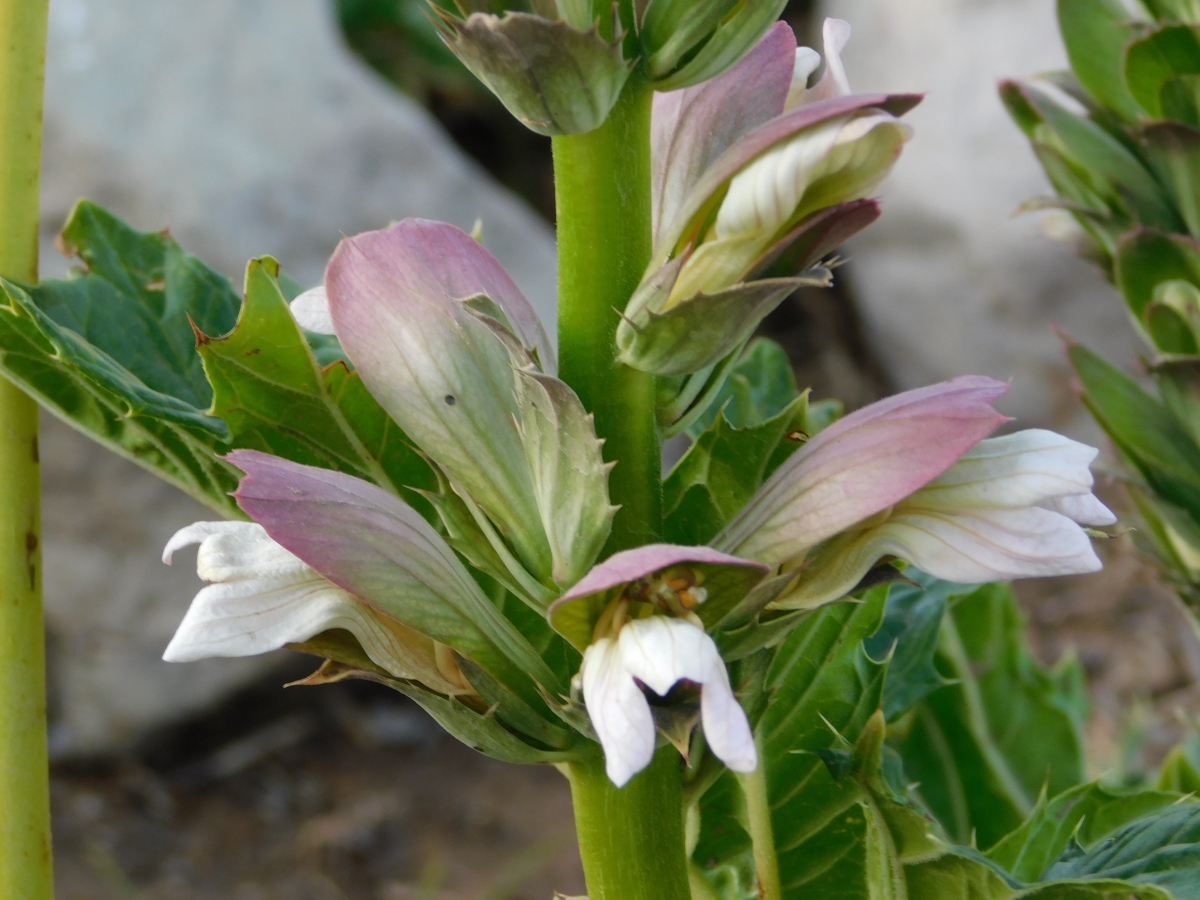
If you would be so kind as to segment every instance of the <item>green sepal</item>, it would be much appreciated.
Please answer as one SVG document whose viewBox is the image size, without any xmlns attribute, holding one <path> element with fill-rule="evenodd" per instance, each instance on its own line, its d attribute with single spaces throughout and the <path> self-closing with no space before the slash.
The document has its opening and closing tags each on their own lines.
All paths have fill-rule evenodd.
<svg viewBox="0 0 1200 900">
<path fill-rule="evenodd" d="M 260 450 L 298 463 L 345 472 L 396 492 L 433 522 L 433 510 L 421 492 L 433 489 L 437 483 L 430 466 L 368 392 L 358 374 L 339 361 L 322 370 L 304 334 L 292 316 L 279 284 L 279 265 L 268 256 L 248 263 L 245 281 L 245 299 L 235 327 L 224 336 L 210 337 L 197 327 L 198 350 L 213 391 L 211 414 L 222 418 L 228 425 L 232 447 Z"/>
<path fill-rule="evenodd" d="M 743 283 L 712 294 L 699 293 L 662 310 L 672 285 L 652 278 L 633 296 L 617 329 L 618 360 L 634 368 L 660 375 L 683 375 L 697 372 L 716 363 L 749 339 L 762 320 L 796 290 L 804 286 L 827 287 L 833 282 L 829 270 L 818 267 L 801 277 L 768 279 Z M 677 270 L 677 260 L 667 266 Z"/>
<path fill-rule="evenodd" d="M 117 453 L 140 464 L 225 517 L 242 518 L 229 494 L 237 485 L 238 471 L 218 458 L 229 449 L 229 431 L 223 421 L 207 414 L 212 395 L 197 354 L 191 322 L 216 332 L 232 328 L 241 301 L 227 280 L 181 249 L 167 233 L 139 233 L 88 200 L 78 201 L 63 230 L 59 245 L 86 267 L 62 281 L 48 281 L 31 288 L 4 281 L 0 314 L 0 370 L 55 415 Z"/>
<path fill-rule="evenodd" d="M 649 0 L 639 28 L 639 37 L 648 71 L 652 78 L 661 78 L 670 73 L 687 53 L 704 42 L 717 27 L 736 7 L 746 5 L 740 0 Z"/>
<path fill-rule="evenodd" d="M 1148 125 L 1142 131 L 1142 136 L 1161 181 L 1170 187 L 1170 194 L 1192 237 L 1200 237 L 1200 130 L 1196 126 L 1200 121 L 1193 121 L 1193 125 L 1180 122 L 1165 122 Z"/>
<path fill-rule="evenodd" d="M 1200 287 L 1200 243 L 1187 236 L 1146 229 L 1140 229 L 1123 237 L 1118 245 L 1114 261 L 1114 281 L 1121 292 L 1134 319 L 1140 329 L 1146 306 L 1154 299 L 1156 290 L 1162 282 L 1181 281 Z"/>
<path fill-rule="evenodd" d="M 345 631 L 335 630 L 319 634 L 305 642 L 289 645 L 290 649 L 326 658 L 324 664 L 313 674 L 292 684 L 310 686 L 355 679 L 374 681 L 406 695 L 424 709 L 451 735 L 476 751 L 505 762 L 517 764 L 555 763 L 573 760 L 574 754 L 569 750 L 540 748 L 529 743 L 503 725 L 493 709 L 475 708 L 482 700 L 478 697 L 469 698 L 471 703 L 439 694 L 413 682 L 397 679 L 372 662 L 351 634 Z"/>
<path fill-rule="evenodd" d="M 463 20 L 437 8 L 433 9 L 444 41 L 474 75 L 480 79 L 518 120 L 537 133 L 549 136 L 589 132 L 601 126 L 614 106 L 632 68 L 623 58 L 621 37 L 609 44 L 595 26 L 584 32 L 563 21 L 556 21 L 521 12 L 508 12 L 502 17 L 475 12 Z"/>
<path fill-rule="evenodd" d="M 534 491 L 553 561 L 551 576 L 563 588 L 573 585 L 587 572 L 606 543 L 617 508 L 609 502 L 608 475 L 614 463 L 604 463 L 601 441 L 597 438 L 592 416 L 583 406 L 577 395 L 562 380 L 533 371 L 516 370 L 516 395 L 522 441 L 530 467 Z"/>
<path fill-rule="evenodd" d="M 576 735 L 571 731 L 548 721 L 517 695 L 503 686 L 482 668 L 466 658 L 459 656 L 456 661 L 464 676 L 486 704 L 490 715 L 494 715 L 507 729 L 521 735 L 529 741 L 552 751 L 568 751 L 576 742 Z"/>
</svg>

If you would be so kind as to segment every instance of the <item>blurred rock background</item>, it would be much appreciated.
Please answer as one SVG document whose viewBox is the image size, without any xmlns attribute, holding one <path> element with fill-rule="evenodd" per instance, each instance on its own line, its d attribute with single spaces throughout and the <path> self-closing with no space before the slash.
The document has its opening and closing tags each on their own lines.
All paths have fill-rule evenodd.
<svg viewBox="0 0 1200 900">
<path fill-rule="evenodd" d="M 290 656 L 168 665 L 159 656 L 199 585 L 189 555 L 168 570 L 158 558 L 172 531 L 211 513 L 56 422 L 45 422 L 45 539 L 56 841 L 60 896 L 72 898 L 369 898 L 383 900 L 519 900 L 582 892 L 564 781 L 551 770 L 513 770 L 463 749 L 397 696 L 369 684 L 281 692 L 277 685 L 312 665 Z M 302 283 L 315 283 L 338 237 L 415 214 L 470 225 L 481 217 L 486 241 L 550 322 L 554 303 L 553 189 L 548 140 L 525 131 L 456 64 L 431 34 L 422 0 L 165 0 L 52 0 L 46 112 L 43 274 L 63 272 L 52 238 L 76 197 L 88 195 L 142 229 L 169 227 L 180 242 L 237 281 L 248 257 L 270 252 Z M 1051 320 L 1113 358 L 1133 365 L 1134 341 L 1118 298 L 1093 269 L 1041 233 L 1037 216 L 1013 217 L 1021 203 L 1046 191 L 1042 174 L 995 96 L 995 81 L 1062 65 L 1052 0 L 911 0 L 898 6 L 855 0 L 793 0 L 786 14 L 802 39 L 815 46 L 821 15 L 847 17 L 856 31 L 844 58 L 855 88 L 930 92 L 910 118 L 917 133 L 883 190 L 884 218 L 850 246 L 835 290 L 799 292 L 763 328 L 789 350 L 800 383 L 855 408 L 890 392 L 972 371 L 1015 380 L 1004 409 L 1027 425 L 1051 426 L 1097 442 L 1098 434 L 1073 396 Z M 1021 585 L 1021 597 L 1043 658 L 1079 652 L 1092 686 L 1094 768 L 1134 774 L 1154 764 L 1199 709 L 1200 648 L 1154 575 L 1119 541 L 1104 546 L 1109 567 L 1101 576 Z"/>
</svg>

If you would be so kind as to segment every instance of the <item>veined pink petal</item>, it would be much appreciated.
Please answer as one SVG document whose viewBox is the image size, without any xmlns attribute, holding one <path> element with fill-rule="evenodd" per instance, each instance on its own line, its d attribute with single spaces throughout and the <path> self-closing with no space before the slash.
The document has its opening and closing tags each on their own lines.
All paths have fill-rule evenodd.
<svg viewBox="0 0 1200 900">
<path fill-rule="evenodd" d="M 718 549 L 777 565 L 901 501 L 946 471 L 962 456 L 1005 420 L 990 404 L 1006 392 L 1008 385 L 986 377 L 969 376 L 893 396 L 852 413 L 817 435 L 780 467 L 713 543 Z"/>
<path fill-rule="evenodd" d="M 547 614 L 553 627 L 579 649 L 584 649 L 592 642 L 594 629 L 604 608 L 616 593 L 616 589 L 661 571 L 678 567 L 689 568 L 696 579 L 695 586 L 703 589 L 704 599 L 692 610 L 707 627 L 713 627 L 751 592 L 767 573 L 768 567 L 760 563 L 728 555 L 708 547 L 653 544 L 618 553 L 596 566 L 565 594 L 551 605 Z"/>
<path fill-rule="evenodd" d="M 737 140 L 707 167 L 687 192 L 676 213 L 660 219 L 656 232 L 655 255 L 646 271 L 655 272 L 667 262 L 689 223 L 720 188 L 750 161 L 776 144 L 804 129 L 863 110 L 875 107 L 895 116 L 900 116 L 920 102 L 920 95 L 863 94 L 832 99 L 800 108 L 776 117 Z"/>
<path fill-rule="evenodd" d="M 652 122 L 652 158 L 654 234 L 658 236 L 662 223 L 670 222 L 705 169 L 739 138 L 782 113 L 791 80 L 796 52 L 795 36 L 788 24 L 781 22 L 773 26 L 744 59 L 722 75 L 693 87 L 654 95 Z"/>
<path fill-rule="evenodd" d="M 336 585 L 401 622 L 459 651 L 515 690 L 536 698 L 530 677 L 549 689 L 559 681 L 526 640 L 487 598 L 447 544 L 421 516 L 398 497 L 364 481 L 345 474 L 301 465 L 252 450 L 235 450 L 225 458 L 247 473 L 235 494 L 239 504 L 278 543 Z"/>
<path fill-rule="evenodd" d="M 532 340 L 531 330 L 541 332 L 531 308 L 494 259 L 472 238 L 453 226 L 421 220 L 406 220 L 386 230 L 371 232 L 343 240 L 329 263 L 325 280 L 332 316 L 341 344 L 372 394 L 412 440 L 462 486 L 511 540 L 521 561 L 536 575 L 550 571 L 550 552 L 536 505 L 531 473 L 516 421 L 519 415 L 510 351 L 495 331 L 454 300 L 485 292 L 504 312 L 522 340 Z M 539 351 L 550 351 L 541 334 Z"/>
<path fill-rule="evenodd" d="M 764 574 L 768 571 L 768 567 L 760 563 L 733 556 L 705 546 L 684 546 L 668 544 L 652 544 L 617 553 L 595 566 L 576 584 L 560 598 L 559 603 L 602 592 L 616 586 L 632 582 L 656 572 L 681 563 L 702 563 L 741 566 L 757 570 Z"/>
<path fill-rule="evenodd" d="M 334 321 L 367 318 L 376 310 L 365 310 L 355 317 L 354 298 L 345 294 L 345 266 L 351 258 L 342 251 L 348 245 L 353 245 L 379 274 L 391 284 L 391 303 L 403 310 L 409 296 L 438 304 L 484 294 L 503 310 L 516 335 L 529 349 L 538 351 L 544 371 L 554 375 L 554 357 L 548 337 L 532 306 L 503 267 L 484 246 L 461 229 L 444 222 L 413 218 L 403 220 L 384 230 L 368 232 L 343 240 L 328 267 L 340 278 L 337 287 L 326 284 L 330 297 Z"/>
</svg>

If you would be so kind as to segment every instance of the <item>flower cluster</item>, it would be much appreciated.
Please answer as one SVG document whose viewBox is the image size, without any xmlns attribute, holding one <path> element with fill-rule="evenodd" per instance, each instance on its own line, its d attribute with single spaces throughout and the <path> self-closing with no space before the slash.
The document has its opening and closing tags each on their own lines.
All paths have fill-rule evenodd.
<svg viewBox="0 0 1200 900">
<path fill-rule="evenodd" d="M 621 786 L 649 763 L 661 735 L 686 753 L 697 722 L 712 753 L 734 771 L 753 771 L 758 759 L 751 724 L 736 696 L 718 638 L 733 627 L 743 635 L 785 611 L 811 608 L 847 597 L 874 569 L 902 559 L 937 577 L 972 582 L 1096 570 L 1100 564 L 1081 525 L 1112 523 L 1113 517 L 1091 493 L 1094 450 L 1043 430 L 988 437 L 1005 419 L 991 407 L 1007 385 L 969 376 L 902 394 L 859 410 L 818 433 L 783 461 L 706 548 L 655 544 L 600 558 L 613 522 L 606 463 L 589 412 L 556 373 L 554 349 L 526 298 L 492 256 L 471 236 L 447 224 L 407 219 L 390 228 L 344 239 L 329 263 L 323 287 L 294 300 L 293 313 L 307 329 L 333 333 L 375 400 L 433 465 L 442 488 L 425 494 L 437 515 L 431 522 L 394 492 L 347 475 L 243 449 L 227 456 L 245 475 L 234 497 L 253 522 L 196 523 L 172 538 L 164 557 L 198 542 L 200 574 L 206 581 L 166 652 L 168 660 L 245 655 L 296 645 L 407 690 L 475 744 L 499 747 L 512 758 L 563 759 L 600 743 L 612 782 Z M 616 338 L 623 361 L 666 376 L 697 376 L 737 352 L 766 310 L 795 286 L 795 279 L 746 280 L 790 247 L 806 270 L 877 212 L 864 197 L 886 172 L 909 132 L 896 118 L 909 100 L 849 93 L 837 54 L 847 35 L 845 23 L 827 22 L 825 75 L 808 86 L 820 59 L 777 25 L 738 66 L 716 79 L 657 97 L 655 112 L 655 258 Z"/>
</svg>

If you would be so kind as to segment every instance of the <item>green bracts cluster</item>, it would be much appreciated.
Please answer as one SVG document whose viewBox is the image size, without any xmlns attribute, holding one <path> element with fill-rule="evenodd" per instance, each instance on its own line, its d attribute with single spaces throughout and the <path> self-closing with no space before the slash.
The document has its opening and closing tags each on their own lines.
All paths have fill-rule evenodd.
<svg viewBox="0 0 1200 900">
<path fill-rule="evenodd" d="M 1193 2 L 1144 3 L 1148 16 L 1137 19 L 1119 0 L 1058 0 L 1058 17 L 1072 71 L 1002 85 L 1001 94 L 1013 118 L 1027 135 L 1058 196 L 1032 205 L 1069 211 L 1089 238 L 1084 253 L 1094 258 L 1122 294 L 1134 329 L 1149 349 L 1145 364 L 1152 386 L 1112 366 L 1084 347 L 1068 340 L 1068 355 L 1083 388 L 1084 400 L 1127 464 L 1127 482 L 1144 524 L 1137 536 L 1187 603 L 1200 610 L 1200 365 L 1200 15 Z"/>
</svg>

